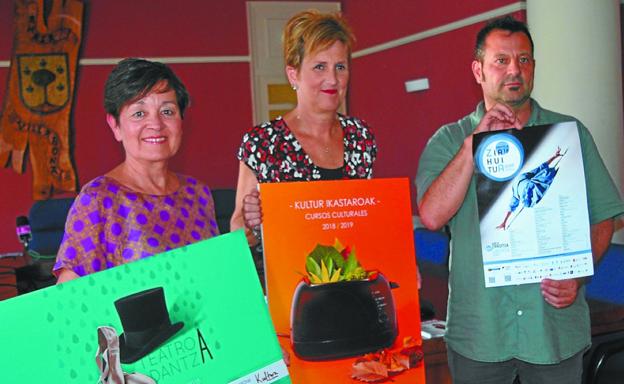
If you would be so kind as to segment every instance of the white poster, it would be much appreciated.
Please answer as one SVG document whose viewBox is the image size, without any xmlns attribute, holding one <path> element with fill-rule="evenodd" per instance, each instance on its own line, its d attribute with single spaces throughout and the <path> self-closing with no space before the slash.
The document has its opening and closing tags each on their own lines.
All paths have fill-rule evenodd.
<svg viewBox="0 0 624 384">
<path fill-rule="evenodd" d="M 566 279 L 592 275 L 593 269 L 589 220 L 583 163 L 577 126 L 574 121 L 549 125 L 528 127 L 524 129 L 481 133 L 474 137 L 474 151 L 483 263 L 486 287 L 492 287 L 540 282 L 543 278 Z"/>
</svg>

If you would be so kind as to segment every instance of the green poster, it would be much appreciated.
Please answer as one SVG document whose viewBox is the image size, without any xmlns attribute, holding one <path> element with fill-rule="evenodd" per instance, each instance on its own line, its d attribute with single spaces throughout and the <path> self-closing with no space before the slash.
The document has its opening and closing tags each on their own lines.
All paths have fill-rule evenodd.
<svg viewBox="0 0 624 384">
<path fill-rule="evenodd" d="M 0 355 L 3 383 L 97 383 L 101 375 L 97 362 L 106 367 L 115 363 L 102 359 L 102 338 L 102 330 L 116 331 L 119 343 L 120 366 L 124 373 L 141 373 L 159 384 L 266 383 L 290 383 L 266 304 L 244 234 L 238 231 L 110 269 L 59 285 L 0 302 Z M 109 351 L 117 351 L 112 344 Z"/>
</svg>

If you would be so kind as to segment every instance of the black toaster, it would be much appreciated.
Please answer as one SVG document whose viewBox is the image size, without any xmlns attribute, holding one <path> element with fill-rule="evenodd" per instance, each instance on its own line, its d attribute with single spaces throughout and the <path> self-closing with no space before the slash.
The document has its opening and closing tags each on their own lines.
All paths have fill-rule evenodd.
<svg viewBox="0 0 624 384">
<path fill-rule="evenodd" d="M 380 273 L 376 273 L 367 280 L 339 282 L 315 285 L 303 280 L 298 283 L 293 298 L 291 312 L 291 344 L 296 355 L 303 360 L 329 360 L 360 355 L 389 347 L 393 344 L 398 334 L 398 327 L 394 302 L 391 289 L 399 286 L 395 283 L 391 283 Z"/>
</svg>

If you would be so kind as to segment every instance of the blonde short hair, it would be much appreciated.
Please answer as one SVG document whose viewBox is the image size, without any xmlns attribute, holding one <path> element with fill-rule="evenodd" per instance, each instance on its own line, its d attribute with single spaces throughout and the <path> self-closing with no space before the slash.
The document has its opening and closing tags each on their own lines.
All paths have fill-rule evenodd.
<svg viewBox="0 0 624 384">
<path fill-rule="evenodd" d="M 299 69 L 305 56 L 328 48 L 336 41 L 340 41 L 347 47 L 349 60 L 351 55 L 351 47 L 355 39 L 353 34 L 345 19 L 338 13 L 322 13 L 316 10 L 307 10 L 294 15 L 287 23 L 284 29 L 282 37 L 285 61 L 286 65 Z"/>
</svg>

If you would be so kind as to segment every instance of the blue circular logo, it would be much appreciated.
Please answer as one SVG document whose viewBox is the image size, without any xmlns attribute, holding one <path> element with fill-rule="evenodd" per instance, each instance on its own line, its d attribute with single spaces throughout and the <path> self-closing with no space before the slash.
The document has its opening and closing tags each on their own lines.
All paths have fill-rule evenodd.
<svg viewBox="0 0 624 384">
<path fill-rule="evenodd" d="M 524 160 L 524 150 L 520 141 L 514 136 L 507 133 L 500 133 L 489 136 L 480 143 L 475 154 L 475 163 L 478 169 L 483 175 L 492 180 L 501 182 L 512 179 L 519 171 L 522 167 Z"/>
<path fill-rule="evenodd" d="M 509 151 L 509 146 L 507 142 L 501 141 L 496 144 L 496 151 L 502 154 L 507 154 Z"/>
</svg>

